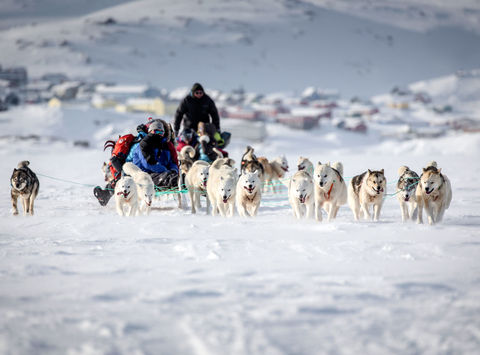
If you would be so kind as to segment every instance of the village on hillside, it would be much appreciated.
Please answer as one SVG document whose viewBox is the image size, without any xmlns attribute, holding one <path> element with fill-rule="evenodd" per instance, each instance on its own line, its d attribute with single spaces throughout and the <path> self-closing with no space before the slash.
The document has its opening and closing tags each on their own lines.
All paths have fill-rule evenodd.
<svg viewBox="0 0 480 355">
<path fill-rule="evenodd" d="M 256 141 L 262 141 L 266 135 L 265 123 L 279 123 L 295 129 L 309 130 L 326 125 L 362 134 L 371 129 L 377 129 L 383 137 L 405 139 L 423 137 L 439 137 L 452 130 L 471 131 L 480 131 L 479 118 L 470 117 L 450 104 L 434 99 L 425 91 L 394 87 L 389 93 L 366 100 L 359 97 L 344 99 L 337 91 L 308 87 L 300 93 L 274 93 L 268 94 L 250 93 L 241 88 L 228 92 L 207 88 L 207 92 L 215 101 L 225 127 L 237 136 Z M 75 80 L 62 73 L 50 73 L 37 78 L 29 78 L 26 67 L 6 68 L 0 67 L 0 112 L 17 105 L 30 105 L 39 104 L 51 107 L 66 107 L 74 105 L 87 105 L 102 110 L 114 110 L 119 113 L 144 112 L 149 115 L 167 118 L 173 116 L 180 100 L 189 92 L 189 87 L 181 87 L 170 91 L 146 84 L 126 85 L 112 83 Z M 458 79 L 475 77 L 479 81 L 480 75 L 477 71 L 455 73 Z"/>
</svg>

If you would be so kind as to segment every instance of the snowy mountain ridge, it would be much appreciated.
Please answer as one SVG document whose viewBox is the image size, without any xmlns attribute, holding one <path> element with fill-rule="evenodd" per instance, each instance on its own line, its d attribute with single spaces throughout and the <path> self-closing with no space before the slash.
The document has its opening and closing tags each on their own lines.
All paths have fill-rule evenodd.
<svg viewBox="0 0 480 355">
<path fill-rule="evenodd" d="M 76 77 L 128 83 L 149 82 L 170 89 L 197 81 L 225 90 L 243 87 L 250 91 L 271 92 L 279 89 L 302 90 L 309 85 L 338 90 L 345 96 L 361 95 L 365 97 L 387 91 L 396 85 L 406 85 L 414 81 L 448 74 L 460 69 L 474 69 L 480 61 L 480 40 L 477 2 L 465 1 L 454 6 L 425 0 L 414 6 L 412 2 L 394 4 L 390 2 L 266 1 L 257 2 L 201 1 L 180 1 L 176 2 L 143 0 L 118 3 L 106 0 L 99 3 L 81 2 L 89 11 L 67 1 L 59 5 L 53 0 L 17 3 L 4 0 L 6 7 L 0 8 L 0 18 L 17 22 L 1 29 L 0 43 L 1 53 L 0 64 L 4 66 L 25 65 L 33 77 L 49 72 L 64 72 Z M 411 16 L 413 11 L 424 15 Z"/>
</svg>

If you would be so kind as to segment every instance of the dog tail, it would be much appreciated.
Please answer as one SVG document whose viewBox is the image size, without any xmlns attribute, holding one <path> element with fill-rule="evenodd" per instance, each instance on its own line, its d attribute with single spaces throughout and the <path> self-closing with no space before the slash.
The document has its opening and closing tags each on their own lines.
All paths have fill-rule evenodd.
<svg viewBox="0 0 480 355">
<path fill-rule="evenodd" d="M 340 162 L 336 162 L 334 163 L 333 163 L 331 167 L 335 169 L 339 172 L 342 177 L 343 175 L 343 164 Z"/>
<path fill-rule="evenodd" d="M 30 163 L 31 162 L 24 160 L 26 161 L 22 161 L 18 163 L 17 168 L 18 169 L 24 168 L 28 166 Z"/>
<path fill-rule="evenodd" d="M 401 176 L 407 171 L 410 170 L 409 167 L 405 166 L 401 166 L 398 170 L 398 175 Z"/>
<path fill-rule="evenodd" d="M 135 174 L 142 171 L 141 169 L 131 162 L 128 162 L 124 164 L 122 168 L 123 172 L 128 175 L 133 177 Z"/>
<path fill-rule="evenodd" d="M 428 163 L 425 167 L 426 168 L 430 167 L 434 167 L 437 168 L 437 163 L 436 161 L 432 161 Z"/>
<path fill-rule="evenodd" d="M 185 145 L 181 150 L 179 154 L 180 158 L 183 159 L 188 155 L 191 159 L 193 159 L 195 155 L 195 150 L 192 146 L 188 145 Z"/>
</svg>

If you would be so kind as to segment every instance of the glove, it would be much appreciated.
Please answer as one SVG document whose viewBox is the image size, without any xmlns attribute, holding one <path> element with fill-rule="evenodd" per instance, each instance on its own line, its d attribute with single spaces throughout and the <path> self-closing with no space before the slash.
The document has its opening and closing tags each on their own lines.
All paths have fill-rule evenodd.
<svg viewBox="0 0 480 355">
<path fill-rule="evenodd" d="M 145 124 L 141 124 L 136 127 L 138 128 L 136 128 L 138 133 L 144 132 L 142 133 L 147 133 L 147 128 Z"/>
</svg>

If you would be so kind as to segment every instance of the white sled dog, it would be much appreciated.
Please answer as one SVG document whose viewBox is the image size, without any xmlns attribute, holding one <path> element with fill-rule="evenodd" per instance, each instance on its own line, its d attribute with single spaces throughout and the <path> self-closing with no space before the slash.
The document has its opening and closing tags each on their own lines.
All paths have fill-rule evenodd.
<svg viewBox="0 0 480 355">
<path fill-rule="evenodd" d="M 222 217 L 232 217 L 234 213 L 235 199 L 237 179 L 238 174 L 237 169 L 233 168 L 235 162 L 233 159 L 225 158 L 219 158 L 214 161 L 210 167 L 207 188 L 208 197 L 212 206 L 212 215 L 216 215 L 218 211 Z"/>
<path fill-rule="evenodd" d="M 207 183 L 209 175 L 209 169 L 210 165 L 206 161 L 197 160 L 191 167 L 186 175 L 185 179 L 185 183 L 188 190 L 189 195 L 191 204 L 191 208 L 192 214 L 196 214 L 196 209 L 201 207 L 200 200 L 200 196 L 206 196 L 206 213 L 209 214 L 210 208 L 210 202 L 207 193 Z"/>
<path fill-rule="evenodd" d="M 128 175 L 132 177 L 137 186 L 137 196 L 138 198 L 137 215 L 140 214 L 148 215 L 150 214 L 152 202 L 155 195 L 155 190 L 153 181 L 150 175 L 142 170 L 134 164 L 130 162 L 126 162 L 123 166 L 122 170 Z"/>
<path fill-rule="evenodd" d="M 280 179 L 284 177 L 289 168 L 287 160 L 285 156 L 281 156 L 276 158 L 271 161 L 264 157 L 259 157 L 258 160 L 263 167 L 264 173 L 263 180 L 264 184 L 264 189 L 266 192 L 270 186 L 275 194 L 277 191 L 275 184 L 277 184 Z"/>
<path fill-rule="evenodd" d="M 422 213 L 422 209 L 425 208 L 429 224 L 431 225 L 442 221 L 445 210 L 449 208 L 452 198 L 452 193 L 451 184 L 446 175 L 441 173 L 441 169 L 437 169 L 437 163 L 433 160 L 424 168 L 418 185 L 416 191 L 416 197 L 418 205 L 418 210 L 417 223 L 423 223 Z"/>
<path fill-rule="evenodd" d="M 121 216 L 133 216 L 136 214 L 138 206 L 138 200 L 137 189 L 136 184 L 132 177 L 125 175 L 116 183 L 114 192 L 115 194 L 116 207 L 117 213 Z"/>
<path fill-rule="evenodd" d="M 303 217 L 311 218 L 313 214 L 314 202 L 315 199 L 314 194 L 314 184 L 313 180 L 311 176 L 308 172 L 304 170 L 300 170 L 295 173 L 291 178 L 289 183 L 288 190 L 289 201 L 292 207 L 294 216 L 299 219 Z"/>
<path fill-rule="evenodd" d="M 189 145 L 185 145 L 181 150 L 178 155 L 179 168 L 178 185 L 178 190 L 181 191 L 186 188 L 185 179 L 186 175 L 193 164 L 194 163 L 193 159 L 196 153 L 194 148 Z M 184 201 L 183 193 L 179 193 L 178 200 L 178 207 L 181 209 Z"/>
<path fill-rule="evenodd" d="M 259 171 L 257 170 L 254 172 L 247 172 L 241 175 L 237 183 L 236 190 L 236 204 L 237 210 L 240 216 L 244 217 L 248 215 L 252 216 L 256 216 L 258 211 L 259 206 L 261 201 L 261 181 L 259 175 Z"/>
<path fill-rule="evenodd" d="M 327 220 L 330 221 L 335 218 L 341 205 L 345 204 L 347 201 L 347 188 L 343 176 L 343 166 L 339 161 L 331 165 L 330 163 L 324 164 L 318 163 L 314 171 L 315 189 L 315 217 L 317 221 L 322 221 L 322 208 L 327 212 L 328 216 Z"/>
<path fill-rule="evenodd" d="M 396 189 L 397 187 L 396 195 L 399 202 L 402 216 L 402 221 L 405 222 L 411 219 L 415 219 L 417 215 L 418 211 L 416 197 L 416 189 L 419 182 L 419 177 L 417 173 L 411 170 L 406 166 L 401 166 L 398 171 L 399 178 L 397 182 Z"/>
<path fill-rule="evenodd" d="M 313 178 L 314 171 L 314 167 L 312 163 L 308 158 L 300 156 L 297 164 L 298 171 L 303 170 L 310 174 Z"/>
<path fill-rule="evenodd" d="M 384 173 L 384 169 L 377 171 L 373 171 L 369 170 L 359 175 L 353 177 L 348 186 L 348 202 L 356 221 L 364 215 L 365 219 L 372 219 L 369 210 L 370 205 L 373 205 L 373 212 L 374 210 L 373 220 L 378 222 L 380 215 L 381 209 L 383 205 L 383 198 L 386 192 L 386 179 Z"/>
<path fill-rule="evenodd" d="M 21 197 L 24 215 L 34 215 L 34 201 L 38 194 L 39 190 L 39 181 L 35 173 L 28 167 L 30 161 L 21 161 L 13 171 L 10 179 L 11 189 L 11 193 L 12 211 L 14 215 L 18 215 L 19 213 L 17 205 L 18 198 Z"/>
</svg>

